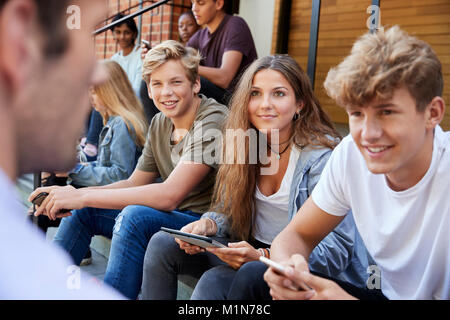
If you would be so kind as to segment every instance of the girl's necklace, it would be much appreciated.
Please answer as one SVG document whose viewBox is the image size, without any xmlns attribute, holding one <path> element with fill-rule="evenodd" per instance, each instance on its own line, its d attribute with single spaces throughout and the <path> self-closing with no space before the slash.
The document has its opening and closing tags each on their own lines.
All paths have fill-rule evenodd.
<svg viewBox="0 0 450 320">
<path fill-rule="evenodd" d="M 281 152 L 277 152 L 272 149 L 270 145 L 271 144 L 267 144 L 267 145 L 271 151 L 277 155 L 277 159 L 279 160 L 280 159 L 282 154 L 289 148 L 290 144 L 290 142 Z"/>
</svg>

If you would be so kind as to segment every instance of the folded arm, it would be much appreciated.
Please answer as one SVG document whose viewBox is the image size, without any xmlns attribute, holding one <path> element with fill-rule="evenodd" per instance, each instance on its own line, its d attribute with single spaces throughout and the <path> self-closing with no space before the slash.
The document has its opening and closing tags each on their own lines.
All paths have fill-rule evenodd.
<svg viewBox="0 0 450 320">
<path fill-rule="evenodd" d="M 235 77 L 238 71 L 243 58 L 243 54 L 241 52 L 232 50 L 233 51 L 228 51 L 223 54 L 222 61 L 220 68 L 207 67 L 203 66 L 199 66 L 199 75 L 207 79 L 216 85 L 224 89 L 228 88 Z"/>
</svg>

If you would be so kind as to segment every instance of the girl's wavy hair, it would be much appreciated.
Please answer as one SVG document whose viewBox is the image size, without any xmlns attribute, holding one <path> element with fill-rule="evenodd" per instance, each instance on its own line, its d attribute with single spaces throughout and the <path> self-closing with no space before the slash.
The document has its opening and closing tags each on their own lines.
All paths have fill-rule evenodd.
<svg viewBox="0 0 450 320">
<path fill-rule="evenodd" d="M 297 102 L 302 102 L 303 106 L 297 119 L 293 121 L 293 130 L 292 141 L 297 148 L 302 149 L 306 147 L 319 148 L 334 148 L 341 137 L 334 127 L 330 119 L 322 109 L 318 100 L 314 95 L 309 78 L 293 58 L 287 55 L 271 55 L 256 60 L 249 66 L 240 79 L 230 102 L 230 113 L 225 125 L 225 130 L 241 130 L 255 129 L 249 120 L 248 107 L 254 77 L 260 71 L 268 69 L 277 71 L 284 76 L 294 90 Z M 237 150 L 234 155 L 235 159 L 230 165 L 228 161 L 221 165 L 217 175 L 212 205 L 211 209 L 228 215 L 232 222 L 231 226 L 232 234 L 242 240 L 248 240 L 251 232 L 252 218 L 254 206 L 254 194 L 258 177 L 260 173 L 260 163 L 252 164 L 250 160 L 249 143 L 245 147 L 245 163 L 237 161 Z M 225 138 L 223 154 L 226 154 L 227 142 Z"/>
<path fill-rule="evenodd" d="M 433 98 L 442 95 L 443 85 L 442 67 L 437 55 L 427 43 L 407 34 L 396 25 L 385 31 L 381 29 L 376 33 L 368 33 L 360 37 L 354 44 L 350 54 L 336 67 L 330 70 L 324 83 L 325 90 L 330 97 L 335 100 L 337 104 L 343 107 L 350 106 L 363 106 L 375 99 L 384 100 L 391 98 L 395 89 L 404 84 L 416 102 L 417 111 L 422 112 Z"/>
</svg>

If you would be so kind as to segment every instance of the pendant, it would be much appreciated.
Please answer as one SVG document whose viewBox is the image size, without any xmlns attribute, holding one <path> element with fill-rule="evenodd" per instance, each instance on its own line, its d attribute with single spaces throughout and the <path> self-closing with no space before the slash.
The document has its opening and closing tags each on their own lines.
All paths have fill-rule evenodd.
<svg viewBox="0 0 450 320">
<path fill-rule="evenodd" d="M 277 159 L 279 160 L 281 158 L 280 154 L 277 154 Z"/>
</svg>

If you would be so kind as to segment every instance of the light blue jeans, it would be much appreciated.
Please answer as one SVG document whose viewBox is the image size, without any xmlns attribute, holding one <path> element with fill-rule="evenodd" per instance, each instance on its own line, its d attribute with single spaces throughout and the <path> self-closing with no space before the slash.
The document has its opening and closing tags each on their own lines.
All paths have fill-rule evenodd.
<svg viewBox="0 0 450 320">
<path fill-rule="evenodd" d="M 176 211 L 166 212 L 143 206 L 133 205 L 125 207 L 122 211 L 108 209 L 86 208 L 73 211 L 70 217 L 63 218 L 53 241 L 63 247 L 72 257 L 75 264 L 79 265 L 89 247 L 93 235 L 102 235 L 112 239 L 110 254 L 104 282 L 110 285 L 130 299 L 136 299 L 141 288 L 144 257 L 148 243 L 153 234 L 159 231 L 162 226 L 175 229 L 179 229 L 189 223 L 199 219 L 200 215 L 189 211 Z"/>
</svg>

